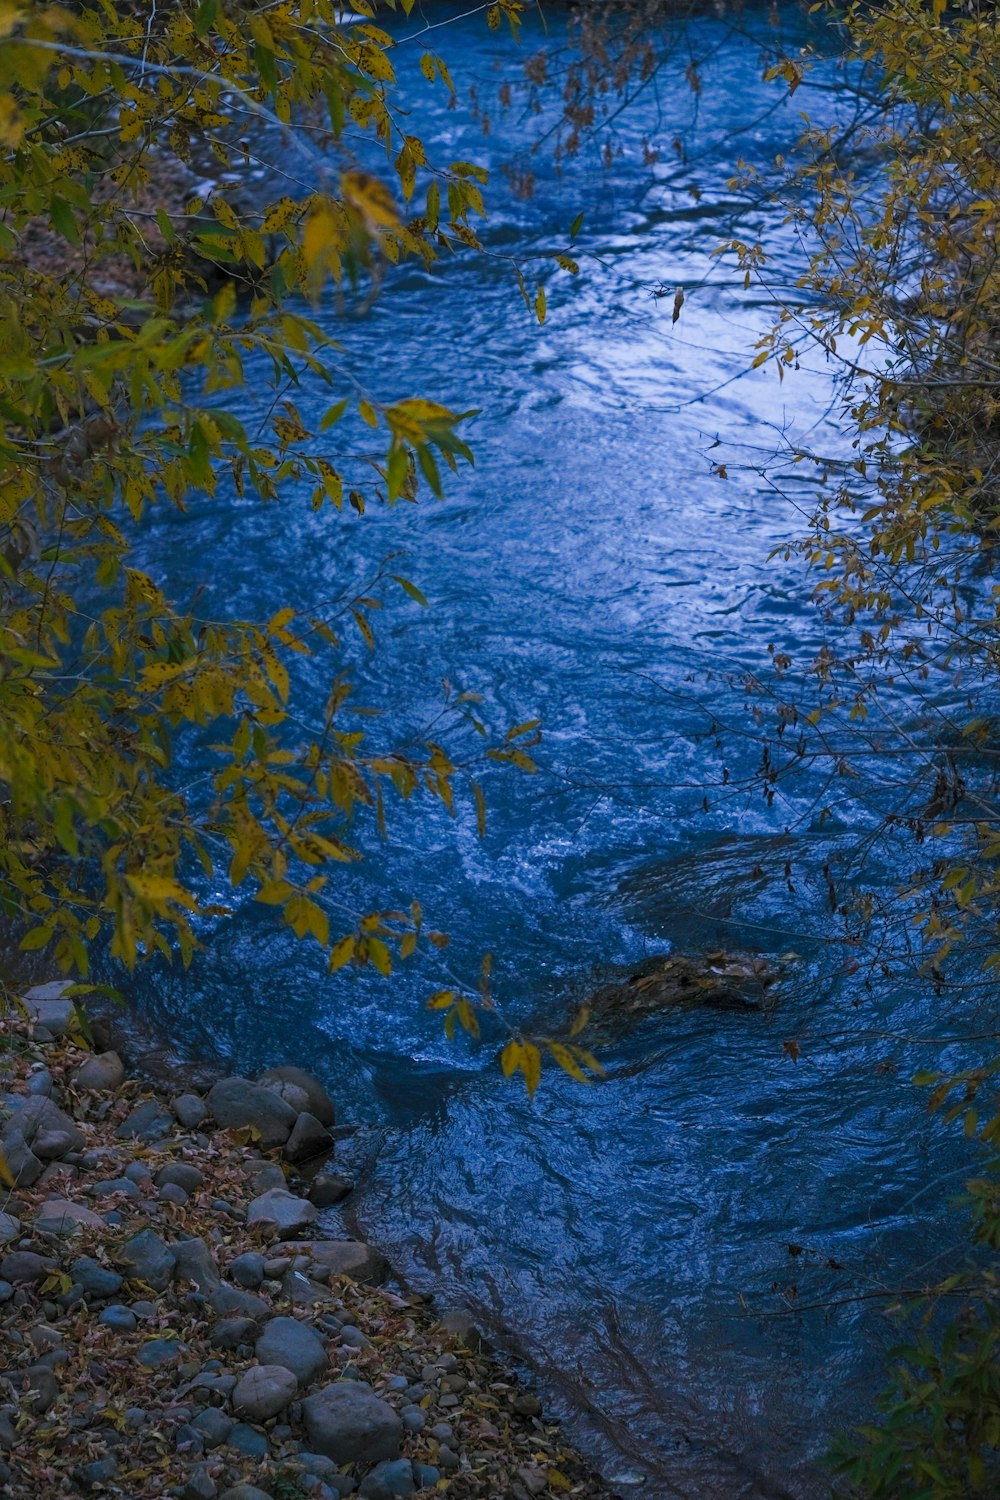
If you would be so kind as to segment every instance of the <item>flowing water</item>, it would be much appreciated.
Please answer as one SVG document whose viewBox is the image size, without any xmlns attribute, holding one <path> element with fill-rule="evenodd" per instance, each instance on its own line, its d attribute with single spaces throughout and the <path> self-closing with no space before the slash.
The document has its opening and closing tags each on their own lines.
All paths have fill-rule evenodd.
<svg viewBox="0 0 1000 1500">
<path fill-rule="evenodd" d="M 344 1119 L 371 1125 L 356 1141 L 359 1223 L 414 1285 L 498 1328 L 620 1487 L 652 1496 L 809 1497 L 826 1491 L 820 1457 L 833 1430 L 866 1412 L 892 1332 L 878 1299 L 945 1246 L 941 1180 L 957 1163 L 908 1080 L 927 1052 L 924 1000 L 899 988 L 863 1000 L 837 975 L 840 955 L 820 867 L 854 839 L 847 802 L 824 832 L 812 818 L 809 781 L 767 804 L 731 787 L 703 809 L 704 784 L 749 775 L 760 752 L 753 733 L 716 742 L 712 720 L 753 725 L 729 673 L 765 668 L 769 644 L 806 663 L 823 635 L 800 564 L 767 555 L 801 527 L 812 493 L 803 473 L 772 487 L 757 466 L 789 438 L 843 452 L 829 369 L 815 356 L 780 386 L 770 370 L 745 373 L 772 306 L 712 253 L 733 232 L 767 239 L 775 282 L 790 283 L 803 253 L 778 210 L 739 198 L 727 184 L 736 154 L 765 162 L 795 141 L 800 105 L 829 120 L 852 107 L 837 91 L 803 88 L 789 108 L 761 77 L 761 47 L 773 36 L 764 13 L 676 24 L 676 59 L 616 122 L 611 166 L 585 152 L 560 174 L 544 151 L 533 157 L 534 196 L 517 198 L 498 172 L 485 239 L 492 258 L 458 257 L 434 270 L 398 268 L 371 307 L 320 311 L 352 374 L 382 400 L 419 393 L 481 413 L 469 427 L 477 466 L 448 481 L 446 501 L 357 516 L 312 515 L 307 497 L 264 508 L 223 496 L 156 519 L 143 543 L 147 559 L 181 595 L 215 569 L 204 607 L 250 617 L 356 588 L 398 547 L 431 608 L 402 600 L 378 620 L 379 650 L 369 663 L 359 642 L 359 699 L 416 729 L 439 710 L 443 681 L 482 694 L 481 714 L 495 726 L 542 719 L 539 774 L 488 773 L 489 830 L 480 841 L 471 805 L 452 818 L 428 805 L 393 817 L 391 840 L 337 885 L 333 916 L 418 899 L 452 944 L 414 959 L 388 983 L 348 971 L 328 976 L 314 949 L 285 938 L 269 910 L 246 901 L 214 926 L 190 971 L 149 976 L 139 1001 L 190 1050 L 247 1070 L 292 1058 L 329 1081 Z M 496 995 L 507 1017 L 558 1017 L 597 973 L 671 947 L 797 952 L 772 1015 L 681 1014 L 647 1022 L 607 1052 L 608 1077 L 590 1089 L 549 1071 L 535 1100 L 500 1077 L 494 1048 L 448 1043 L 422 1001 L 443 982 L 473 982 L 484 951 L 494 953 Z M 433 155 L 502 164 L 539 121 L 492 107 L 501 81 L 546 40 L 533 20 L 521 49 L 489 37 L 479 14 L 433 34 L 463 90 L 461 108 L 414 107 L 413 124 Z M 505 255 L 543 266 L 550 312 L 542 330 L 524 310 Z M 580 280 L 530 256 L 559 244 L 582 209 Z M 493 131 L 484 139 L 464 102 L 470 83 L 491 109 Z M 305 416 L 316 418 L 330 398 L 317 382 L 296 395 Z M 320 664 L 304 670 L 318 707 L 326 689 Z M 702 91 L 694 96 L 683 75 L 696 55 Z M 662 163 L 640 166 L 643 139 L 661 150 Z M 682 318 L 671 323 L 673 289 L 687 288 Z"/>
</svg>

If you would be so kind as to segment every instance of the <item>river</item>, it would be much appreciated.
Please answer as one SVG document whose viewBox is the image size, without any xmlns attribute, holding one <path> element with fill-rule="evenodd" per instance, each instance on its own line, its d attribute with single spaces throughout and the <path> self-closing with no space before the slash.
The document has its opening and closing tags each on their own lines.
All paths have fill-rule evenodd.
<svg viewBox="0 0 1000 1500">
<path fill-rule="evenodd" d="M 312 515 L 306 494 L 264 508 L 223 495 L 156 518 L 140 548 L 176 596 L 210 580 L 202 608 L 252 617 L 358 586 L 397 547 L 430 608 L 400 598 L 377 622 L 378 652 L 357 651 L 358 698 L 414 728 L 438 711 L 443 681 L 480 694 L 491 725 L 542 720 L 538 775 L 488 773 L 488 832 L 478 839 L 473 806 L 391 813 L 391 839 L 337 884 L 333 915 L 421 899 L 428 922 L 452 935 L 447 951 L 421 953 L 387 982 L 348 971 L 330 976 L 313 946 L 296 944 L 250 899 L 213 924 L 191 969 L 140 975 L 138 1000 L 187 1050 L 245 1070 L 294 1059 L 329 1082 L 344 1120 L 369 1125 L 345 1152 L 362 1176 L 353 1212 L 414 1286 L 467 1309 L 505 1339 L 622 1493 L 753 1500 L 826 1494 L 821 1457 L 833 1431 L 867 1414 L 894 1331 L 879 1300 L 948 1242 L 941 1179 L 956 1171 L 955 1149 L 909 1081 L 928 1053 L 925 1002 L 901 985 L 863 996 L 848 982 L 820 868 L 852 844 L 856 809 L 846 800 L 820 829 L 808 777 L 768 804 L 755 792 L 704 792 L 727 767 L 736 786 L 760 755 L 736 673 L 766 670 L 770 645 L 805 664 L 824 635 L 801 563 L 767 555 L 800 529 L 814 493 L 803 470 L 772 486 L 758 468 L 785 439 L 844 452 L 830 369 L 815 354 L 783 382 L 748 364 L 773 305 L 712 252 L 733 231 L 767 241 L 774 284 L 791 284 L 803 251 L 777 208 L 738 197 L 728 185 L 737 153 L 765 163 L 793 146 L 804 107 L 825 120 L 851 108 L 844 93 L 805 86 L 790 104 L 762 76 L 761 50 L 775 35 L 765 11 L 745 10 L 737 28 L 713 15 L 675 25 L 676 59 L 616 122 L 611 166 L 588 148 L 561 172 L 544 151 L 533 156 L 534 196 L 518 198 L 498 168 L 539 126 L 515 108 L 483 137 L 467 105 L 470 82 L 487 101 L 547 38 L 531 17 L 520 51 L 471 15 L 434 34 L 461 89 L 458 109 L 420 97 L 411 119 L 433 155 L 474 159 L 496 168 L 484 241 L 495 256 L 393 270 L 371 307 L 319 310 L 351 373 L 383 400 L 417 393 L 482 412 L 469 427 L 477 465 L 448 480 L 446 500 L 357 516 Z M 474 981 L 483 952 L 493 953 L 496 997 L 508 1017 L 558 1015 L 603 969 L 671 948 L 754 947 L 772 958 L 794 951 L 772 1015 L 684 1014 L 646 1023 L 606 1053 L 607 1079 L 587 1089 L 550 1069 L 534 1101 L 499 1075 L 494 1048 L 448 1043 L 422 1002 L 441 983 Z M 542 263 L 549 311 L 542 329 L 524 309 L 504 255 Z M 561 244 L 579 211 L 579 279 L 531 254 Z M 330 398 L 317 381 L 297 395 L 304 415 L 316 418 Z M 319 704 L 326 686 L 319 663 L 304 678 Z M 691 55 L 698 57 L 699 95 L 684 80 Z M 710 730 L 725 719 L 740 732 L 719 742 Z M 680 320 L 670 321 L 675 287 L 687 293 Z M 645 139 L 663 159 L 642 165 Z"/>
</svg>

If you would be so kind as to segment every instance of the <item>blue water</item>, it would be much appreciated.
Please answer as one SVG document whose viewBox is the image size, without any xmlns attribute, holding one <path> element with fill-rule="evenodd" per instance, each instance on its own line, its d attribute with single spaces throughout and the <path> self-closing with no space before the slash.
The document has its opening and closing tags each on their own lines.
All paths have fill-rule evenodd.
<svg viewBox="0 0 1000 1500">
<path fill-rule="evenodd" d="M 390 811 L 390 840 L 331 886 L 334 921 L 417 897 L 451 946 L 418 955 L 389 982 L 326 967 L 249 900 L 213 926 L 191 968 L 140 978 L 140 1001 L 192 1051 L 247 1070 L 290 1058 L 329 1081 L 344 1120 L 371 1124 L 354 1145 L 360 1225 L 416 1285 L 500 1328 L 582 1442 L 623 1489 L 652 1496 L 809 1497 L 826 1492 L 818 1462 L 832 1430 L 867 1411 L 882 1349 L 895 1340 L 877 1293 L 903 1283 L 944 1246 L 941 1179 L 961 1165 L 908 1080 L 930 1051 L 926 996 L 900 985 L 869 995 L 839 975 L 844 954 L 820 868 L 849 856 L 869 814 L 839 791 L 823 832 L 810 775 L 781 789 L 773 806 L 738 785 L 756 767 L 760 738 L 738 674 L 766 671 L 770 644 L 807 666 L 826 633 L 801 564 L 767 554 L 801 529 L 816 492 L 809 471 L 760 466 L 787 441 L 842 454 L 849 442 L 834 400 L 833 373 L 816 354 L 784 382 L 746 366 L 773 305 L 712 252 L 731 233 L 767 237 L 773 285 L 792 283 L 803 252 L 777 209 L 740 199 L 728 185 L 736 152 L 765 162 L 794 142 L 803 106 L 825 119 L 851 107 L 838 93 L 801 90 L 790 109 L 760 77 L 768 20 L 752 12 L 735 32 L 711 17 L 676 26 L 677 60 L 614 126 L 622 152 L 607 169 L 590 148 L 560 175 L 544 151 L 531 158 L 537 191 L 522 202 L 497 174 L 484 243 L 496 255 L 391 271 L 374 305 L 319 310 L 351 373 L 381 400 L 419 393 L 481 414 L 469 428 L 477 465 L 448 481 L 446 501 L 356 515 L 312 514 L 305 494 L 265 508 L 224 494 L 157 517 L 140 545 L 175 594 L 207 584 L 202 611 L 256 617 L 358 588 L 395 548 L 431 603 L 425 612 L 399 594 L 376 622 L 378 653 L 350 643 L 360 702 L 380 708 L 399 739 L 439 713 L 444 682 L 482 694 L 481 716 L 496 727 L 540 717 L 539 774 L 487 770 L 488 831 L 480 841 L 467 798 L 453 819 L 428 802 Z M 690 1013 L 647 1023 L 607 1053 L 608 1079 L 589 1090 L 549 1073 L 534 1102 L 498 1074 L 495 1034 L 482 1049 L 447 1043 L 422 1001 L 442 983 L 473 984 L 484 951 L 494 953 L 497 1002 L 508 1019 L 560 1017 L 603 969 L 670 948 L 755 947 L 772 957 L 793 952 L 771 1017 Z M 488 98 L 545 39 L 533 20 L 520 53 L 471 16 L 434 36 L 464 88 L 456 111 L 415 103 L 412 123 L 433 155 L 502 164 L 539 126 L 515 110 L 483 138 L 464 100 L 470 81 Z M 523 307 L 503 256 L 515 252 L 545 279 L 549 313 L 541 330 Z M 579 280 L 532 254 L 559 245 L 581 209 Z M 306 699 L 321 709 L 331 667 L 319 659 L 302 669 Z M 295 396 L 307 420 L 326 408 L 329 393 L 307 380 Z M 891 882 L 893 850 L 873 853 L 869 878 Z M 683 81 L 690 48 L 703 60 L 697 100 Z M 641 166 L 642 139 L 663 147 L 664 164 Z M 674 287 L 687 289 L 681 321 L 670 322 Z"/>
</svg>

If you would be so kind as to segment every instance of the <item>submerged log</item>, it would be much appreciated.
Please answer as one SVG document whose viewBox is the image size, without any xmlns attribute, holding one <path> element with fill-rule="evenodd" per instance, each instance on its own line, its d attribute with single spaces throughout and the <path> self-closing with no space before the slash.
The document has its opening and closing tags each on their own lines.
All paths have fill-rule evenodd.
<svg viewBox="0 0 1000 1500">
<path fill-rule="evenodd" d="M 773 1008 L 774 998 L 768 993 L 778 976 L 774 968 L 758 955 L 738 951 L 728 952 L 718 951 L 703 955 L 672 954 L 655 956 L 597 988 L 585 1001 L 587 1038 L 608 1042 L 642 1019 L 672 1011 L 703 1009 L 741 1013 L 765 1013 Z"/>
</svg>

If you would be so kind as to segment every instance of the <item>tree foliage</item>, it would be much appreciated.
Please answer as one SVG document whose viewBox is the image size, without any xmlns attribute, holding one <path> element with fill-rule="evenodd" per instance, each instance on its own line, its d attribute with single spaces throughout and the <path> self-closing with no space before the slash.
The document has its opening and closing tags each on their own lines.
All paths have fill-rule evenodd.
<svg viewBox="0 0 1000 1500">
<path fill-rule="evenodd" d="M 193 600 L 175 600 L 133 559 L 133 540 L 151 509 L 184 506 L 199 493 L 231 508 L 234 547 L 242 502 L 311 504 L 326 545 L 335 550 L 337 513 L 441 495 L 444 473 L 472 460 L 459 413 L 419 394 L 386 405 L 345 377 L 311 306 L 340 288 L 376 286 L 385 265 L 476 248 L 486 172 L 471 161 L 434 165 L 393 105 L 397 67 L 448 98 L 455 88 L 444 59 L 361 18 L 329 0 L 188 0 L 160 9 L 104 0 L 63 6 L 0 0 L 0 782 L 0 887 L 9 931 L 82 977 L 98 941 L 128 967 L 155 953 L 191 955 L 203 906 L 197 884 L 246 886 L 299 935 L 321 944 L 333 969 L 349 962 L 386 973 L 424 937 L 421 908 L 363 914 L 348 934 L 333 928 L 323 893 L 338 866 L 361 858 L 366 822 L 384 832 L 387 806 L 423 794 L 451 809 L 462 785 L 483 805 L 474 770 L 487 757 L 531 768 L 517 733 L 492 744 L 468 694 L 451 695 L 437 732 L 396 745 L 391 725 L 374 732 L 352 712 L 351 657 L 376 647 L 374 620 L 389 591 L 423 604 L 421 591 L 390 561 L 360 594 L 276 599 L 267 620 L 207 617 Z M 250 207 L 232 180 L 263 156 L 292 162 L 314 189 Z M 208 785 L 187 788 L 173 769 L 179 741 L 212 742 Z M 296 659 L 320 658 L 330 683 L 325 705 L 296 699 Z M 312 431 L 295 402 L 304 378 L 329 387 L 326 415 Z M 245 391 L 267 381 L 271 400 L 259 425 L 247 426 Z M 371 432 L 367 453 L 337 436 L 352 417 Z M 488 20 L 517 25 L 517 4 L 502 0 Z M 217 175 L 208 190 L 190 191 L 207 166 Z M 449 720 L 464 749 L 446 749 Z"/>
</svg>

